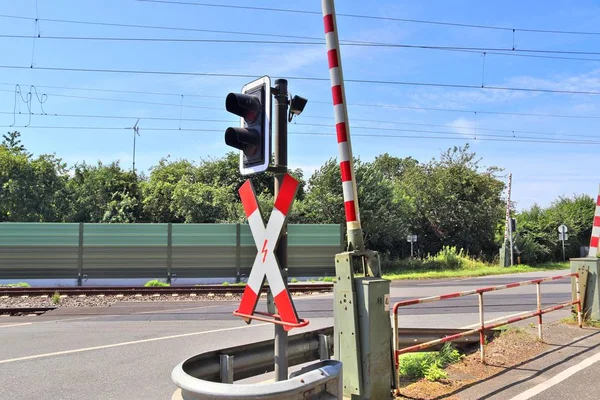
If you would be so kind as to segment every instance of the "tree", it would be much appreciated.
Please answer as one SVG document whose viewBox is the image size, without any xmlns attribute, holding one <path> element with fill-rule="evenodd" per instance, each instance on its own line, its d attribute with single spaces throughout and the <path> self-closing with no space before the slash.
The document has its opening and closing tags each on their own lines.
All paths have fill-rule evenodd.
<svg viewBox="0 0 600 400">
<path fill-rule="evenodd" d="M 441 154 L 440 160 L 432 160 L 426 164 L 421 164 L 407 168 L 397 183 L 396 199 L 404 199 L 409 203 L 410 225 L 419 238 L 418 246 L 426 253 L 436 254 L 443 246 L 454 246 L 474 255 L 496 254 L 497 250 L 495 239 L 496 223 L 502 219 L 503 207 L 501 196 L 504 185 L 495 177 L 499 169 L 495 167 L 483 168 L 474 153 L 470 152 L 468 145 L 462 148 L 454 147 Z"/>
<path fill-rule="evenodd" d="M 558 226 L 565 224 L 568 228 L 569 240 L 565 242 L 565 252 L 567 258 L 580 256 L 580 246 L 588 246 L 590 238 L 595 208 L 595 200 L 588 195 L 576 195 L 571 198 L 560 197 L 545 209 L 536 204 L 530 208 L 517 214 L 518 228 L 515 243 L 520 252 L 522 263 L 535 263 L 554 260 L 562 260 L 562 243 L 558 239 Z"/>
<path fill-rule="evenodd" d="M 117 162 L 105 165 L 98 161 L 97 165 L 93 166 L 84 163 L 74 166 L 73 176 L 68 183 L 68 187 L 72 196 L 73 210 L 70 220 L 74 222 L 110 222 L 116 214 L 120 222 L 136 222 L 142 220 L 141 193 L 138 176 L 132 172 L 124 171 Z M 124 215 L 128 217 L 123 220 Z M 116 211 L 124 210 L 120 213 Z"/>
<path fill-rule="evenodd" d="M 7 140 L 0 147 L 0 221 L 23 222 L 51 222 L 64 221 L 69 209 L 68 194 L 66 188 L 67 176 L 65 164 L 53 155 L 42 155 L 33 160 L 26 150 L 13 141 Z"/>
<path fill-rule="evenodd" d="M 172 206 L 173 198 L 173 194 L 179 182 L 188 177 L 193 176 L 195 167 L 191 162 L 184 160 L 169 162 L 165 159 L 161 159 L 156 166 L 152 167 L 148 181 L 142 183 L 143 209 L 150 222 L 161 223 L 174 222 L 176 223 L 184 221 L 174 211 Z"/>
<path fill-rule="evenodd" d="M 406 225 L 403 221 L 402 208 L 397 206 L 393 199 L 393 187 L 374 163 L 363 163 L 356 159 L 355 164 L 355 170 L 358 187 L 359 205 L 365 243 L 368 247 L 386 254 L 396 254 L 401 238 L 406 238 Z M 298 202 L 290 218 L 292 222 L 345 224 L 344 203 L 339 165 L 335 159 L 330 159 L 318 170 L 311 177 L 308 182 L 309 189 L 303 201 Z"/>
<path fill-rule="evenodd" d="M 25 152 L 25 147 L 21 144 L 21 140 L 19 139 L 21 135 L 17 130 L 12 132 L 8 132 L 2 136 L 3 138 L 1 145 L 5 147 L 9 150 L 13 152 L 20 153 Z"/>
</svg>

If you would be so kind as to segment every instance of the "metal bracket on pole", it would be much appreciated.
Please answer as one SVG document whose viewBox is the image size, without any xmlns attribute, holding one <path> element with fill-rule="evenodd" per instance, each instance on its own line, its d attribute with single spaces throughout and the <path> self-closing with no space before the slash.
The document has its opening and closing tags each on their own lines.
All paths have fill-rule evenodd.
<svg viewBox="0 0 600 400">
<path fill-rule="evenodd" d="M 320 334 L 319 337 L 319 356 L 321 361 L 328 360 L 331 358 L 330 345 L 330 335 Z"/>
</svg>

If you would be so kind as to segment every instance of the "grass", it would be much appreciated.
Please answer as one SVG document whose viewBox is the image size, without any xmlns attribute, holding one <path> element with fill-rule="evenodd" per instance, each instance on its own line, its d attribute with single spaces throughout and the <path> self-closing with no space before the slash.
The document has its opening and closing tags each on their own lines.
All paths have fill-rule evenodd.
<svg viewBox="0 0 600 400">
<path fill-rule="evenodd" d="M 478 268 L 468 268 L 452 270 L 402 269 L 389 271 L 383 274 L 385 279 L 393 280 L 424 279 L 458 278 L 467 277 L 478 277 L 483 276 L 533 272 L 569 269 L 569 263 L 546 263 L 541 265 L 531 266 L 523 264 L 509 267 L 494 266 L 486 264 Z"/>
<path fill-rule="evenodd" d="M 226 281 L 222 283 L 222 286 L 245 286 L 248 284 L 245 282 L 230 283 Z M 202 285 L 195 285 L 198 286 L 204 286 Z"/>
<path fill-rule="evenodd" d="M 292 278 L 291 281 L 291 283 L 298 283 L 298 279 L 296 278 Z"/>
<path fill-rule="evenodd" d="M 56 305 L 60 303 L 60 293 L 57 291 L 56 291 L 51 298 L 52 303 Z"/>
<path fill-rule="evenodd" d="M 590 327 L 598 329 L 600 329 L 600 321 L 587 318 L 583 318 L 583 326 L 586 327 Z M 576 315 L 571 315 L 570 317 L 566 317 L 560 320 L 561 323 L 563 323 L 571 325 L 576 325 L 578 324 L 577 317 Z"/>
<path fill-rule="evenodd" d="M 548 263 L 532 266 L 523 264 L 506 267 L 502 267 L 496 264 L 491 264 L 480 261 L 470 257 L 461 250 L 451 247 L 446 247 L 435 256 L 429 256 L 423 259 L 401 260 L 383 265 L 384 273 L 384 278 L 392 280 L 423 279 L 474 277 L 482 276 L 545 271 L 548 270 L 558 270 L 569 269 L 569 263 Z"/>
<path fill-rule="evenodd" d="M 19 283 L 10 284 L 0 285 L 0 287 L 7 287 L 12 288 L 10 287 L 19 288 L 27 288 L 32 286 L 26 282 L 17 282 Z"/>
<path fill-rule="evenodd" d="M 435 381 L 448 378 L 447 374 L 443 369 L 448 365 L 459 361 L 463 356 L 457 350 L 452 347 L 450 343 L 446 343 L 439 352 L 433 352 L 411 353 L 400 356 L 399 363 L 399 376 L 406 379 L 413 380 L 424 378 L 430 381 Z"/>
<path fill-rule="evenodd" d="M 159 280 L 152 280 L 147 282 L 146 282 L 144 286 L 147 287 L 167 287 L 171 285 L 169 283 L 163 282 Z"/>
</svg>

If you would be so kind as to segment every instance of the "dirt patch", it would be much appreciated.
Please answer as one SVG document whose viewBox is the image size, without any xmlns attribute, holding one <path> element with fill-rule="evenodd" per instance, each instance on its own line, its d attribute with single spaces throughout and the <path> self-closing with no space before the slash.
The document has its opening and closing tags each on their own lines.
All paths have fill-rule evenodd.
<svg viewBox="0 0 600 400">
<path fill-rule="evenodd" d="M 398 399 L 425 400 L 441 399 L 456 400 L 461 398 L 453 394 L 460 388 L 496 374 L 531 358 L 547 350 L 550 346 L 538 340 L 534 329 L 526 328 L 510 328 L 500 333 L 485 347 L 486 355 L 486 364 L 481 363 L 478 348 L 466 356 L 460 361 L 445 368 L 448 378 L 437 382 L 430 382 L 424 379 L 411 383 L 401 382 L 401 388 L 397 391 Z"/>
</svg>

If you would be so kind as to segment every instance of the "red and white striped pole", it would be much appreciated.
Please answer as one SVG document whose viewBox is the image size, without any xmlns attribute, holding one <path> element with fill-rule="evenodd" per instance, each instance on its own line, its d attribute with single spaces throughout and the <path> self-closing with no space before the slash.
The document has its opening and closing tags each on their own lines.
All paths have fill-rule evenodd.
<svg viewBox="0 0 600 400">
<path fill-rule="evenodd" d="M 590 246 L 588 254 L 589 257 L 597 257 L 599 243 L 600 241 L 600 189 L 597 199 L 594 218 L 593 223 L 592 233 L 590 242 Z"/>
<path fill-rule="evenodd" d="M 335 10 L 334 0 L 322 0 L 322 10 L 324 22 L 326 45 L 329 68 L 334 111 L 336 129 L 340 160 L 340 166 L 349 246 L 350 250 L 364 250 L 364 244 L 359 211 L 357 190 L 351 144 L 350 131 L 343 78 L 342 65 Z"/>
</svg>

